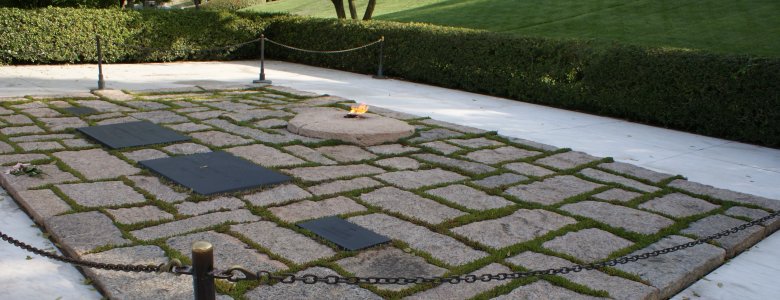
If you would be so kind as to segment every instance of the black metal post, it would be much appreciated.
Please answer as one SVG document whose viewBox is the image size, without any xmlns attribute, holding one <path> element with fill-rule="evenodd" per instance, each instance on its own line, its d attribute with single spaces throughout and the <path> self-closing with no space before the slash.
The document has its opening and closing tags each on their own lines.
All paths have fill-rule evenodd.
<svg viewBox="0 0 780 300">
<path fill-rule="evenodd" d="M 215 300 L 216 296 L 214 277 L 210 273 L 213 269 L 213 245 L 204 241 L 198 241 L 192 244 L 192 254 L 193 268 L 192 272 L 194 289 L 194 300 Z"/>
<path fill-rule="evenodd" d="M 261 48 L 261 60 L 260 69 L 259 80 L 253 80 L 253 83 L 258 84 L 269 84 L 273 83 L 269 80 L 266 80 L 264 69 L 264 62 L 265 42 L 265 38 L 263 33 L 261 36 L 260 42 Z"/>
<path fill-rule="evenodd" d="M 105 83 L 103 74 L 102 70 L 103 54 L 102 55 L 101 40 L 100 35 L 96 35 L 96 41 L 98 60 L 99 76 L 98 85 L 98 89 L 102 91 L 105 87 Z"/>
<path fill-rule="evenodd" d="M 377 74 L 372 78 L 379 79 L 386 79 L 386 76 L 384 76 L 383 71 L 383 56 L 384 40 L 384 36 L 382 36 L 381 39 L 379 49 L 379 60 Z"/>
</svg>

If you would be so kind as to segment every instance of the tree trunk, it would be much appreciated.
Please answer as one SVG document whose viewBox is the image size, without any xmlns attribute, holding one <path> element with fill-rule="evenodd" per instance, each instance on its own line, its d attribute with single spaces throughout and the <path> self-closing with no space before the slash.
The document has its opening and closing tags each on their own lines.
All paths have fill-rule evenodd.
<svg viewBox="0 0 780 300">
<path fill-rule="evenodd" d="M 346 17 L 346 15 L 344 7 L 343 0 L 331 0 L 334 5 L 337 15 L 338 18 L 341 19 L 345 19 Z"/>
<path fill-rule="evenodd" d="M 376 0 L 369 0 L 369 1 L 366 8 L 365 13 L 363 17 L 363 20 L 371 20 L 374 10 L 376 4 Z"/>
<path fill-rule="evenodd" d="M 350 13 L 352 19 L 356 20 L 358 19 L 356 6 L 354 0 L 348 0 L 348 2 Z"/>
<path fill-rule="evenodd" d="M 119 0 L 119 4 L 120 8 L 125 8 L 126 6 L 126 0 Z"/>
</svg>

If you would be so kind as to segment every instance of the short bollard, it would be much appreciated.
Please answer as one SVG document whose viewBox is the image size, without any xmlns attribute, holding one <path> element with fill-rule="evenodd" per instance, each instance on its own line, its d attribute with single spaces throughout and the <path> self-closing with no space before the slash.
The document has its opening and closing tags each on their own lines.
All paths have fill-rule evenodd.
<svg viewBox="0 0 780 300">
<path fill-rule="evenodd" d="M 378 79 L 384 79 L 388 78 L 384 75 L 383 69 L 384 51 L 384 36 L 382 36 L 380 42 L 378 54 L 379 60 L 378 65 L 377 74 L 373 76 L 373 78 Z"/>
<path fill-rule="evenodd" d="M 102 52 L 101 41 L 100 35 L 96 35 L 96 44 L 98 59 L 98 66 L 99 72 L 98 85 L 98 89 L 102 91 L 105 87 L 105 83 L 103 74 L 102 69 L 103 56 Z"/>
<path fill-rule="evenodd" d="M 266 80 L 266 77 L 264 69 L 265 45 L 265 36 L 261 35 L 260 41 L 261 51 L 261 62 L 260 67 L 259 80 L 253 80 L 253 83 L 258 84 L 269 84 L 273 83 L 270 80 Z"/>
<path fill-rule="evenodd" d="M 213 245 L 204 241 L 198 241 L 192 244 L 192 254 L 193 270 L 192 270 L 194 290 L 194 300 L 213 300 L 216 298 L 216 294 L 214 276 L 209 273 L 213 270 Z"/>
</svg>

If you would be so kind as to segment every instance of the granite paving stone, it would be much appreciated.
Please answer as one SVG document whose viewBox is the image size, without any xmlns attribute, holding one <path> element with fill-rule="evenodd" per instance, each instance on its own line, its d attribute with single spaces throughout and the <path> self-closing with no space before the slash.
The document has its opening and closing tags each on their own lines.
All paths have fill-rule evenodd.
<svg viewBox="0 0 780 300">
<path fill-rule="evenodd" d="M 465 133 L 471 133 L 478 134 L 487 132 L 488 131 L 477 128 L 462 125 L 433 119 L 427 119 L 419 121 L 424 124 L 442 127 L 446 128 Z"/>
<path fill-rule="evenodd" d="M 214 101 L 206 103 L 206 105 L 222 110 L 230 111 L 235 112 L 240 112 L 255 109 L 256 107 L 254 106 L 236 102 L 228 101 Z"/>
<path fill-rule="evenodd" d="M 701 199 L 695 198 L 679 193 L 675 193 L 652 199 L 639 205 L 639 208 L 641 208 L 679 218 L 691 216 L 708 212 L 721 207 L 718 205 L 713 204 Z"/>
<path fill-rule="evenodd" d="M 371 192 L 360 195 L 361 200 L 371 205 L 377 206 L 388 211 L 394 212 L 431 224 L 437 224 L 467 214 L 456 209 L 444 205 L 432 200 L 421 197 L 413 193 L 393 187 L 384 187 Z"/>
<path fill-rule="evenodd" d="M 527 163 L 519 162 L 517 163 L 511 163 L 503 165 L 502 167 L 511 171 L 524 175 L 528 176 L 541 177 L 549 175 L 556 173 L 546 168 Z"/>
<path fill-rule="evenodd" d="M 630 241 L 603 230 L 592 228 L 588 228 L 579 231 L 566 233 L 565 235 L 557 237 L 544 243 L 543 247 L 559 253 L 567 254 L 585 262 L 596 262 L 605 259 L 614 252 L 635 244 Z"/>
<path fill-rule="evenodd" d="M 358 216 L 347 219 L 350 222 L 368 229 L 392 239 L 399 240 L 404 242 L 414 249 L 425 252 L 447 264 L 455 266 L 462 265 L 487 256 L 487 253 L 473 249 L 465 245 L 451 237 L 434 232 L 422 226 L 401 220 L 391 216 L 376 213 L 368 215 Z"/>
<path fill-rule="evenodd" d="M 258 109 L 250 110 L 228 113 L 223 116 L 226 117 L 237 122 L 243 122 L 274 117 L 276 118 L 292 116 L 293 114 L 283 111 L 278 110 Z"/>
<path fill-rule="evenodd" d="M 416 170 L 420 168 L 420 163 L 416 160 L 406 157 L 392 157 L 394 158 L 389 158 L 375 161 L 374 163 L 382 167 L 390 168 L 396 170 Z"/>
<path fill-rule="evenodd" d="M 566 199 L 589 192 L 603 186 L 600 184 L 586 181 L 570 175 L 565 175 L 545 179 L 545 180 L 522 185 L 519 185 L 508 188 L 505 192 L 522 200 L 546 205 L 552 205 L 563 201 Z"/>
<path fill-rule="evenodd" d="M 672 220 L 655 214 L 627 207 L 600 202 L 592 201 L 584 201 L 576 203 L 563 205 L 561 209 L 569 213 L 593 219 L 594 220 L 611 226 L 642 234 L 652 234 L 656 233 L 662 229 L 675 224 Z"/>
<path fill-rule="evenodd" d="M 411 300 L 414 299 L 424 300 L 435 299 L 447 300 L 454 299 L 467 299 L 500 286 L 507 284 L 507 281 L 499 281 L 497 280 L 485 282 L 477 280 L 476 282 L 468 284 L 443 284 L 431 289 L 403 298 Z M 507 267 L 496 263 L 492 263 L 473 272 L 475 274 L 486 274 L 507 273 L 511 273 L 511 270 Z"/>
<path fill-rule="evenodd" d="M 174 216 L 156 207 L 157 206 L 147 205 L 149 206 L 113 209 L 107 209 L 106 211 L 116 222 L 124 224 L 133 224 L 142 222 L 157 221 L 170 219 Z"/>
<path fill-rule="evenodd" d="M 312 182 L 349 177 L 379 174 L 386 172 L 383 169 L 365 164 L 361 164 L 357 165 L 322 166 L 316 167 L 306 167 L 282 170 L 291 175 L 304 181 L 314 181 Z"/>
<path fill-rule="evenodd" d="M 336 285 L 320 284 L 309 285 L 299 281 L 292 284 L 262 285 L 248 292 L 244 295 L 248 300 L 279 299 L 314 300 L 327 299 L 349 299 L 372 300 L 383 299 L 372 292 L 357 285 L 340 284 Z M 339 275 L 335 271 L 321 267 L 312 267 L 296 273 L 297 276 L 303 276 L 306 274 L 316 275 L 322 277 L 333 275 Z"/>
<path fill-rule="evenodd" d="M 245 208 L 245 203 L 239 199 L 234 197 L 220 197 L 212 200 L 196 202 L 184 202 L 174 205 L 179 214 L 186 215 L 199 215 L 211 212 L 226 210 L 237 210 L 235 209 Z"/>
<path fill-rule="evenodd" d="M 344 196 L 337 197 L 314 202 L 315 201 L 305 200 L 286 205 L 286 206 L 274 207 L 267 209 L 273 214 L 283 221 L 294 223 L 300 221 L 357 212 L 366 211 L 365 207 Z"/>
<path fill-rule="evenodd" d="M 258 206 L 265 206 L 284 203 L 294 200 L 299 200 L 311 197 L 310 193 L 294 184 L 286 184 L 284 185 L 279 185 L 263 191 L 242 197 L 244 199 L 248 201 L 253 205 Z"/>
<path fill-rule="evenodd" d="M 30 134 L 35 133 L 43 133 L 44 131 L 43 129 L 35 125 L 29 125 L 29 126 L 7 127 L 0 129 L 0 133 L 4 135 Z"/>
<path fill-rule="evenodd" d="M 186 122 L 190 120 L 171 111 L 162 111 L 149 111 L 145 112 L 131 113 L 130 116 L 136 118 L 136 119 L 147 120 L 153 123 L 159 124 L 172 123 L 177 123 Z"/>
<path fill-rule="evenodd" d="M 130 242 L 122 237 L 122 233 L 117 229 L 109 218 L 101 213 L 94 211 L 50 217 L 45 222 L 46 229 L 58 240 L 60 245 L 68 252 L 74 254 L 78 257 L 85 253 L 97 247 L 115 245 L 121 245 Z"/>
<path fill-rule="evenodd" d="M 442 154 L 447 155 L 454 153 L 454 152 L 462 150 L 462 148 L 440 141 L 433 141 L 435 142 L 431 142 L 420 144 L 420 146 L 426 147 L 442 153 Z"/>
<path fill-rule="evenodd" d="M 408 153 L 415 152 L 420 149 L 416 147 L 407 146 L 399 144 L 387 144 L 383 145 L 372 146 L 365 148 L 370 152 L 381 155 L 395 155 Z"/>
<path fill-rule="evenodd" d="M 458 132 L 447 129 L 441 128 L 435 128 L 433 129 L 419 132 L 419 136 L 411 139 L 408 141 L 415 143 L 429 142 L 431 141 L 449 138 L 458 137 L 462 136 L 463 134 Z"/>
<path fill-rule="evenodd" d="M 18 125 L 33 124 L 33 120 L 28 117 L 24 115 L 16 114 L 13 115 L 1 116 L 0 119 L 1 120 L 9 124 Z"/>
<path fill-rule="evenodd" d="M 77 137 L 72 134 L 44 134 L 42 135 L 32 135 L 12 137 L 8 138 L 12 142 L 26 142 L 39 141 L 52 140 L 71 139 Z"/>
<path fill-rule="evenodd" d="M 776 211 L 780 209 L 780 201 L 743 193 L 717 188 L 699 183 L 678 179 L 669 183 L 669 186 L 677 188 L 696 194 L 704 195 L 723 200 L 756 205 Z"/>
<path fill-rule="evenodd" d="M 487 164 L 496 164 L 508 161 L 517 160 L 541 154 L 541 152 L 531 151 L 508 146 L 494 149 L 485 149 L 471 152 L 463 156 L 471 160 Z"/>
<path fill-rule="evenodd" d="M 169 238 L 166 242 L 168 246 L 191 258 L 192 246 L 193 243 L 199 241 L 207 241 L 213 245 L 214 249 L 214 268 L 223 269 L 227 269 L 235 265 L 239 265 L 250 270 L 266 270 L 272 272 L 286 270 L 288 267 L 281 262 L 274 260 L 267 255 L 260 253 L 248 246 L 238 239 L 229 235 L 212 231 L 196 233 Z"/>
<path fill-rule="evenodd" d="M 155 273 L 120 272 L 108 270 L 85 268 L 85 272 L 90 278 L 94 278 L 95 285 L 99 287 L 109 299 L 193 299 L 192 279 L 187 276 L 179 276 L 168 273 L 159 274 Z M 158 265 L 169 261 L 163 250 L 156 246 L 132 246 L 134 247 L 118 248 L 102 252 L 85 255 L 84 259 L 98 262 L 124 264 L 145 264 Z"/>
<path fill-rule="evenodd" d="M 255 127 L 264 128 L 285 127 L 287 126 L 288 122 L 284 120 L 278 119 L 264 119 L 266 120 L 262 120 L 254 122 L 253 124 Z"/>
<path fill-rule="evenodd" d="M 35 117 L 39 118 L 52 117 L 57 117 L 62 115 L 58 112 L 50 108 L 30 108 L 32 109 L 27 109 L 23 110 L 23 112 Z"/>
<path fill-rule="evenodd" d="M 532 240 L 549 232 L 577 222 L 575 219 L 557 214 L 552 212 L 540 209 L 529 210 L 527 209 L 520 209 L 510 215 L 500 218 L 476 222 L 450 229 L 452 232 L 458 234 L 478 243 L 497 249 Z"/>
<path fill-rule="evenodd" d="M 278 150 L 264 145 L 255 144 L 253 145 L 243 146 L 226 149 L 226 151 L 265 167 L 274 167 L 298 165 L 306 163 L 307 162 L 296 157 Z"/>
<path fill-rule="evenodd" d="M 273 139 L 269 140 L 269 142 L 273 142 L 275 139 L 275 143 L 279 144 L 280 143 L 285 143 L 289 142 L 298 141 L 302 143 L 319 143 L 325 141 L 325 139 L 304 136 L 290 132 L 287 128 L 282 128 L 278 129 L 267 129 L 273 133 Z"/>
<path fill-rule="evenodd" d="M 324 195 L 340 193 L 344 192 L 381 186 L 381 183 L 368 177 L 360 177 L 355 179 L 345 180 L 338 180 L 321 184 L 307 188 L 312 193 L 319 196 Z"/>
<path fill-rule="evenodd" d="M 661 173 L 626 163 L 618 162 L 613 162 L 609 163 L 603 163 L 598 165 L 599 168 L 603 168 L 609 170 L 619 173 L 624 174 L 638 178 L 647 180 L 654 183 L 658 183 L 669 178 L 673 177 L 673 175 Z"/>
<path fill-rule="evenodd" d="M 561 153 L 557 154 L 537 160 L 536 159 L 536 163 L 546 166 L 562 170 L 570 169 L 599 160 L 602 158 L 595 157 L 582 152 L 572 151 L 569 152 Z"/>
<path fill-rule="evenodd" d="M 0 182 L 2 182 L 4 187 L 10 190 L 12 189 L 18 191 L 39 187 L 44 185 L 78 181 L 78 178 L 67 172 L 61 170 L 54 164 L 48 164 L 44 165 L 36 165 L 42 171 L 45 176 L 38 176 L 34 177 L 26 176 L 18 176 L 10 174 L 5 174 L 5 172 L 0 173 Z M 17 161 L 25 161 L 21 159 Z M 46 158 L 48 157 L 44 156 L 42 157 Z"/>
<path fill-rule="evenodd" d="M 169 237 L 225 223 L 226 222 L 250 222 L 260 220 L 260 217 L 254 216 L 250 211 L 243 209 L 232 211 L 211 213 L 180 220 L 132 231 L 130 233 L 139 239 L 148 241 L 160 238 Z"/>
<path fill-rule="evenodd" d="M 0 115 L 7 115 L 14 114 L 14 111 L 10 110 L 0 107 Z"/>
<path fill-rule="evenodd" d="M 54 132 L 63 131 L 67 129 L 85 127 L 89 125 L 77 117 L 63 117 L 61 118 L 39 118 L 40 121 L 44 123 L 49 130 Z"/>
<path fill-rule="evenodd" d="M 303 264 L 320 259 L 330 257 L 336 254 L 332 249 L 290 229 L 277 226 L 274 222 L 260 221 L 252 223 L 235 225 L 230 226 L 230 230 L 243 236 L 271 252 L 288 260 L 296 264 Z"/>
<path fill-rule="evenodd" d="M 85 116 L 86 119 L 91 120 L 102 120 L 120 117 L 124 116 L 124 114 L 119 112 L 115 112 L 113 113 L 105 113 L 89 115 Z"/>
<path fill-rule="evenodd" d="M 373 249 L 364 251 L 353 257 L 344 258 L 335 262 L 342 268 L 356 276 L 363 277 L 425 277 L 442 276 L 448 270 L 427 263 L 423 258 L 410 254 L 408 254 L 401 250 L 393 247 L 389 247 L 382 249 Z M 399 291 L 415 286 L 415 284 L 408 284 L 406 285 L 373 285 L 377 288 L 382 290 Z"/>
<path fill-rule="evenodd" d="M 446 141 L 463 147 L 470 148 L 479 148 L 495 146 L 504 146 L 505 144 L 497 141 L 488 139 L 483 137 L 478 138 L 466 139 L 453 139 Z"/>
<path fill-rule="evenodd" d="M 7 165 L 19 163 L 25 163 L 33 161 L 40 160 L 49 159 L 49 156 L 42 154 L 8 154 L 6 155 L 0 155 L 0 165 Z"/>
<path fill-rule="evenodd" d="M 72 107 L 69 102 L 58 100 L 56 101 L 49 101 L 48 104 L 53 107 L 59 108 L 63 108 Z"/>
<path fill-rule="evenodd" d="M 737 233 L 733 233 L 728 236 L 715 240 L 717 244 L 726 250 L 726 257 L 730 258 L 755 244 L 767 235 L 764 226 L 753 226 Z M 701 238 L 703 238 L 741 225 L 747 222 L 741 220 L 722 215 L 712 215 L 692 223 L 685 229 L 680 232 L 684 234 L 689 234 Z"/>
<path fill-rule="evenodd" d="M 512 205 L 513 203 L 501 197 L 488 195 L 487 193 L 474 189 L 464 185 L 456 184 L 458 185 L 451 185 L 426 191 L 425 193 L 442 198 L 446 200 L 463 206 L 470 209 L 481 210 L 494 209 Z"/>
<path fill-rule="evenodd" d="M 642 194 L 634 192 L 626 191 L 618 188 L 614 188 L 609 190 L 593 195 L 593 198 L 606 201 L 610 201 L 627 202 L 632 200 L 642 195 Z"/>
<path fill-rule="evenodd" d="M 66 184 L 55 185 L 57 188 L 68 197 L 80 205 L 87 207 L 94 207 L 115 206 L 145 202 L 145 197 L 120 181 L 105 181 L 101 182 Z"/>
<path fill-rule="evenodd" d="M 73 148 L 80 148 L 91 147 L 95 146 L 95 145 L 84 139 L 77 138 L 75 139 L 66 139 L 61 141 L 66 147 Z"/>
<path fill-rule="evenodd" d="M 471 174 L 482 174 L 491 172 L 495 171 L 495 168 L 490 166 L 479 163 L 455 159 L 447 157 L 437 155 L 433 154 L 413 154 L 412 157 L 426 162 L 433 163 L 455 168 Z"/>
<path fill-rule="evenodd" d="M 170 187 L 162 183 L 158 177 L 148 176 L 128 176 L 127 178 L 131 180 L 137 187 L 153 195 L 156 199 L 170 203 L 174 203 L 183 201 L 189 196 L 185 193 L 181 193 L 177 192 Z"/>
<path fill-rule="evenodd" d="M 169 157 L 168 155 L 161 151 L 153 149 L 143 149 L 139 150 L 127 152 L 124 152 L 123 155 L 129 159 L 136 162 L 141 161 Z"/>
<path fill-rule="evenodd" d="M 65 149 L 60 143 L 52 141 L 48 142 L 32 142 L 18 143 L 17 145 L 25 151 L 37 151 L 54 150 Z"/>
<path fill-rule="evenodd" d="M 467 179 L 467 177 L 461 175 L 453 172 L 443 170 L 437 168 L 437 169 L 410 171 L 401 171 L 386 173 L 375 176 L 377 178 L 405 189 L 414 189 L 422 187 L 460 181 Z"/>
<path fill-rule="evenodd" d="M 139 173 L 140 169 L 134 167 L 116 157 L 101 149 L 92 149 L 88 150 L 56 152 L 53 155 L 62 161 L 71 168 L 78 172 L 86 178 L 90 180 L 110 179 L 125 175 L 133 175 Z"/>
<path fill-rule="evenodd" d="M 169 146 L 163 147 L 163 150 L 175 155 L 184 155 L 211 152 L 211 149 L 205 146 L 199 144 L 193 143 L 182 143 L 178 144 L 174 144 Z"/>
<path fill-rule="evenodd" d="M 111 100 L 123 102 L 126 101 L 133 100 L 133 96 L 127 94 L 120 90 L 110 89 L 97 89 L 99 90 L 94 90 L 93 93 L 104 98 Z"/>
<path fill-rule="evenodd" d="M 294 141 L 296 138 L 292 136 L 287 136 L 280 134 L 272 134 L 256 129 L 236 125 L 225 120 L 215 119 L 205 120 L 204 122 L 226 131 L 265 142 L 277 144 L 280 143 L 286 143 Z"/>
<path fill-rule="evenodd" d="M 602 290 L 609 293 L 610 298 L 621 300 L 633 300 L 637 299 L 646 300 L 653 300 L 658 299 L 658 289 L 644 284 L 616 276 L 611 276 L 597 270 L 592 270 L 583 272 L 574 272 L 558 275 L 574 283 L 588 287 L 594 290 Z M 505 260 L 509 263 L 529 269 L 538 270 L 552 268 L 568 267 L 574 265 L 574 263 L 565 259 L 533 252 L 527 251 Z"/>
<path fill-rule="evenodd" d="M 76 102 L 79 106 L 88 107 L 96 110 L 100 112 L 128 112 L 135 111 L 135 109 L 127 107 L 117 105 L 110 102 L 99 100 L 81 100 Z"/>
<path fill-rule="evenodd" d="M 66 212 L 72 209 L 71 207 L 53 192 L 49 189 L 43 189 L 41 190 L 29 190 L 19 191 L 16 195 L 16 199 L 26 207 L 28 208 L 27 211 L 36 221 L 42 223 L 46 220 L 52 217 Z"/>
<path fill-rule="evenodd" d="M 654 186 L 647 185 L 637 181 L 616 175 L 608 173 L 598 170 L 587 168 L 578 173 L 598 181 L 615 183 L 632 188 L 645 192 L 655 192 L 661 189 Z"/>
<path fill-rule="evenodd" d="M 22 109 L 39 108 L 47 107 L 45 106 L 47 105 L 40 101 L 35 101 L 31 102 L 27 102 L 27 103 L 11 105 L 12 108 L 24 110 Z M 21 102 L 22 101 L 26 101 L 26 99 L 24 98 L 19 98 Z"/>
<path fill-rule="evenodd" d="M 203 108 L 191 102 L 183 100 L 174 100 L 176 101 L 172 101 L 168 102 L 168 103 L 177 107 L 186 108 Z M 174 111 L 179 111 L 183 109 L 177 109 Z"/>
<path fill-rule="evenodd" d="M 317 151 L 330 158 L 339 162 L 354 162 L 376 158 L 377 156 L 356 146 L 346 145 L 340 145 L 338 146 L 328 146 L 316 148 L 316 152 Z"/>
<path fill-rule="evenodd" d="M 186 114 L 191 118 L 202 120 L 216 118 L 221 116 L 227 113 L 228 112 L 216 110 L 212 110 L 210 111 L 202 111 L 190 113 Z"/>
<path fill-rule="evenodd" d="M 478 185 L 485 188 L 496 188 L 509 185 L 511 185 L 530 179 L 525 176 L 512 173 L 504 173 L 502 174 L 492 176 L 479 180 L 472 181 L 473 184 Z"/>
<path fill-rule="evenodd" d="M 155 110 L 166 109 L 170 108 L 170 106 L 163 104 L 159 102 L 149 101 L 128 101 L 123 103 L 126 105 L 137 109 L 144 110 Z"/>
<path fill-rule="evenodd" d="M 558 286 L 553 285 L 548 282 L 543 280 L 539 280 L 529 284 L 513 289 L 510 293 L 493 298 L 491 300 L 503 300 L 526 299 L 564 300 L 587 300 L 606 299 L 581 294 Z"/>
<path fill-rule="evenodd" d="M 14 152 L 14 148 L 10 145 L 7 143 L 0 141 L 0 153 L 9 153 Z"/>
<path fill-rule="evenodd" d="M 746 207 L 735 206 L 730 208 L 724 212 L 725 215 L 748 218 L 751 220 L 759 219 L 770 214 L 764 210 L 747 208 Z M 780 219 L 776 218 L 761 224 L 767 228 L 767 235 L 775 231 L 780 228 Z"/>
<path fill-rule="evenodd" d="M 635 262 L 614 266 L 619 270 L 639 276 L 651 285 L 659 289 L 659 298 L 664 299 L 672 296 L 720 265 L 725 259 L 725 250 L 705 243 L 697 246 Z M 638 250 L 628 255 L 635 255 L 671 247 L 694 241 L 682 236 L 670 235 L 643 249 Z"/>
<path fill-rule="evenodd" d="M 165 126 L 176 131 L 188 133 L 191 132 L 201 131 L 205 130 L 212 129 L 212 127 L 207 125 L 188 122 L 187 123 L 173 124 L 168 124 Z"/>
<path fill-rule="evenodd" d="M 248 144 L 252 142 L 251 140 L 243 138 L 242 137 L 226 133 L 219 131 L 207 131 L 203 132 L 198 132 L 190 133 L 190 136 L 207 144 L 218 147 L 241 145 Z"/>
<path fill-rule="evenodd" d="M 141 120 L 131 117 L 127 116 L 129 117 L 124 117 L 105 119 L 95 123 L 98 125 L 106 125 L 117 124 L 126 123 L 137 122 Z"/>
</svg>

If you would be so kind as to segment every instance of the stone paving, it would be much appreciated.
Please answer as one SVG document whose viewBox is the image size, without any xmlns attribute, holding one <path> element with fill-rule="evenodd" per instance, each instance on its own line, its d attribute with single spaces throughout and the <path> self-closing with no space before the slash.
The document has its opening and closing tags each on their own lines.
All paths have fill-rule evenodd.
<svg viewBox="0 0 780 300">
<path fill-rule="evenodd" d="M 3 171 L 20 162 L 32 162 L 45 172 L 38 178 L 0 173 L 0 182 L 70 256 L 105 262 L 159 264 L 170 258 L 188 258 L 191 242 L 204 239 L 216 245 L 215 266 L 222 269 L 238 263 L 250 269 L 282 273 L 352 276 L 442 276 L 522 271 L 593 262 L 677 245 L 724 230 L 780 209 L 779 201 L 716 188 L 623 163 L 472 128 L 378 108 L 371 112 L 408 122 L 417 129 L 414 136 L 382 145 L 361 147 L 337 141 L 303 137 L 285 130 L 288 120 L 310 107 L 347 108 L 347 100 L 267 85 L 236 90 L 202 89 L 145 91 L 136 93 L 102 91 L 96 95 L 46 99 L 0 99 L 0 161 Z M 710 243 L 636 262 L 598 270 L 527 279 L 457 284 L 373 285 L 276 284 L 272 285 L 219 285 L 220 298 L 273 299 L 551 299 L 656 299 L 669 297 L 779 228 L 780 218 Z M 138 161 L 210 151 L 227 151 L 250 162 L 291 175 L 292 183 L 208 197 L 197 195 L 138 166 Z M 183 299 L 192 297 L 190 279 L 164 274 L 135 274 L 88 270 L 87 274 L 108 298 L 150 298 Z M 192 137 L 193 141 L 109 150 L 74 131 L 75 127 L 148 120 Z M 346 251 L 295 225 L 300 222 L 333 215 L 391 238 L 390 243 L 358 251 Z M 98 114 L 74 116 L 61 108 L 75 106 L 94 108 Z"/>
</svg>

